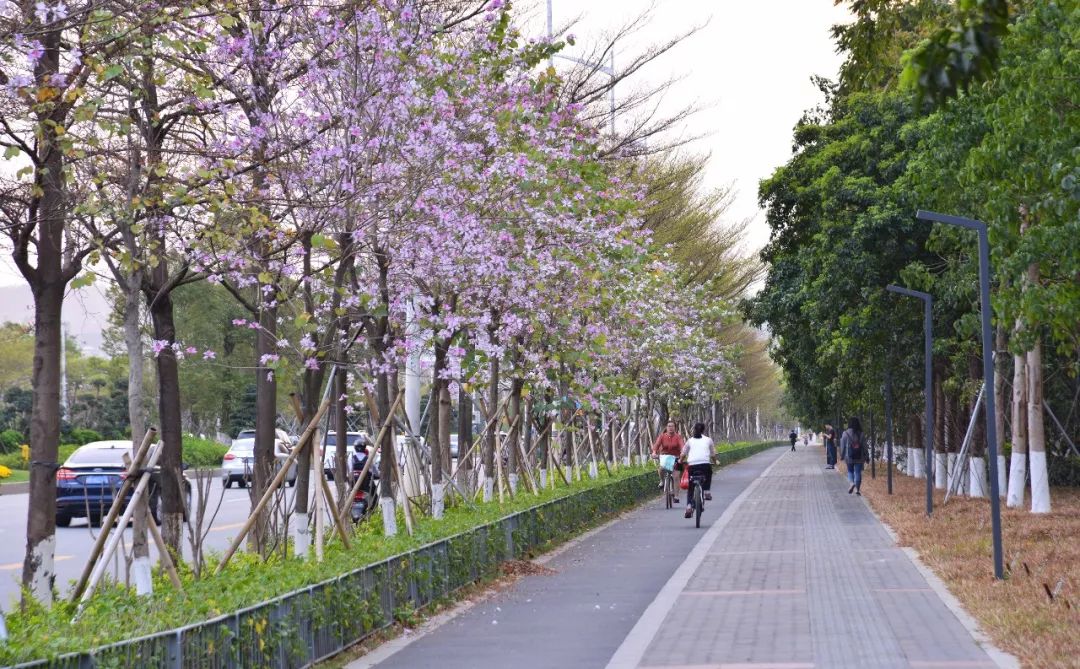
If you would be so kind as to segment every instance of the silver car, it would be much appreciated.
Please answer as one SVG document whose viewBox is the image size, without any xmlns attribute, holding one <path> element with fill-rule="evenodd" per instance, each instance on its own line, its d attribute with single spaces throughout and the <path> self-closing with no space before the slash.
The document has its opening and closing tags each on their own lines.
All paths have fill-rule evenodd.
<svg viewBox="0 0 1080 669">
<path fill-rule="evenodd" d="M 222 471 L 222 483 L 225 488 L 229 488 L 235 483 L 243 487 L 249 485 L 253 479 L 254 461 L 254 448 L 255 440 L 252 431 L 242 431 L 234 441 L 223 458 L 221 467 Z M 275 445 L 275 457 L 279 468 L 289 456 L 292 445 L 288 435 L 281 430 L 277 430 Z M 291 465 L 286 480 L 289 486 L 295 486 L 297 472 L 295 460 Z"/>
</svg>

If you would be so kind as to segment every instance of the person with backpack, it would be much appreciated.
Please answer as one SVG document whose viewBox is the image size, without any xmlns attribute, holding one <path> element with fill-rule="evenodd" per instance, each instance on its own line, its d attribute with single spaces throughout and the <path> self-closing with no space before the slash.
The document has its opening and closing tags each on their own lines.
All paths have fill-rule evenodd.
<svg viewBox="0 0 1080 669">
<path fill-rule="evenodd" d="M 849 495 L 853 492 L 861 496 L 861 486 L 863 466 L 868 459 L 868 447 L 861 428 L 861 423 L 857 417 L 850 417 L 849 426 L 841 436 L 841 452 L 845 461 L 849 481 L 851 485 L 848 491 Z"/>
<path fill-rule="evenodd" d="M 795 447 L 798 437 L 798 435 L 795 429 L 792 429 L 789 435 L 791 446 L 791 451 L 795 453 L 796 449 Z"/>
</svg>

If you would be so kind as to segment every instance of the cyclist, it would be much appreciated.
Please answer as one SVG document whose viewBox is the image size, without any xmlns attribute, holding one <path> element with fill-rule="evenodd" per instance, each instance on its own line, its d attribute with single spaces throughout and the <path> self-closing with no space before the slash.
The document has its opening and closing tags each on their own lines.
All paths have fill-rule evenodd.
<svg viewBox="0 0 1080 669">
<path fill-rule="evenodd" d="M 679 458 L 684 449 L 684 441 L 682 437 L 678 432 L 676 422 L 670 419 L 666 425 L 665 430 L 657 438 L 652 447 L 652 457 L 657 459 L 659 455 L 671 455 L 676 458 Z M 662 490 L 664 483 L 665 471 L 658 464 L 658 472 L 660 480 L 660 487 Z M 673 501 L 678 504 L 677 489 L 675 490 L 676 496 Z"/>
<path fill-rule="evenodd" d="M 689 478 L 699 477 L 703 479 L 702 488 L 705 500 L 709 502 L 712 498 L 710 490 L 712 476 L 713 440 L 704 434 L 705 424 L 698 421 L 693 428 L 693 437 L 687 441 L 682 451 L 680 460 L 689 466 Z M 692 517 L 694 510 L 692 496 L 692 490 L 688 490 L 688 503 L 685 513 L 686 518 Z"/>
</svg>

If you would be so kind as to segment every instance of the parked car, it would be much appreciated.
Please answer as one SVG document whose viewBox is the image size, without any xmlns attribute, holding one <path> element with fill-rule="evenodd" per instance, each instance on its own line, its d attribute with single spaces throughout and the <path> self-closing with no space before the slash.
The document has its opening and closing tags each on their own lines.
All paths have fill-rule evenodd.
<svg viewBox="0 0 1080 669">
<path fill-rule="evenodd" d="M 337 441 L 336 432 L 331 431 L 326 434 L 323 445 L 323 461 L 324 471 L 327 478 L 332 481 L 334 477 L 334 472 L 336 467 L 337 449 Z M 370 439 L 365 433 L 351 431 L 346 433 L 346 437 L 345 441 L 347 448 L 347 452 L 351 454 L 356 443 L 370 444 Z M 345 469 L 349 470 L 349 465 L 347 461 Z"/>
<path fill-rule="evenodd" d="M 242 487 L 248 486 L 253 479 L 255 438 L 253 430 L 245 430 L 240 432 L 224 456 L 221 467 L 222 471 L 222 483 L 225 488 L 230 488 L 234 483 Z M 275 457 L 279 467 L 290 454 L 293 444 L 288 434 L 280 429 L 276 431 L 275 450 Z M 292 462 L 286 480 L 289 486 L 295 486 L 297 471 L 296 463 Z"/>
<path fill-rule="evenodd" d="M 99 524 L 108 513 L 122 485 L 127 469 L 123 459 L 125 453 L 134 458 L 133 442 L 129 440 L 111 440 L 86 443 L 74 451 L 56 472 L 57 498 L 55 518 L 57 527 L 68 527 L 73 518 L 85 517 L 93 525 Z M 160 522 L 160 468 L 155 466 L 148 490 L 150 511 L 155 522 Z M 182 486 L 185 514 L 190 502 L 191 484 L 185 477 Z M 123 504 L 129 502 L 134 491 L 133 485 Z M 160 448 L 159 443 L 150 448 Z"/>
</svg>

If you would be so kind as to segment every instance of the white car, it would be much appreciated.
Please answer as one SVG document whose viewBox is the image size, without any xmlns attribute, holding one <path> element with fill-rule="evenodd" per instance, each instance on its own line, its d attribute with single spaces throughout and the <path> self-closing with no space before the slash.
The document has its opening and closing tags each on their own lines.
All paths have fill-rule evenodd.
<svg viewBox="0 0 1080 669">
<path fill-rule="evenodd" d="M 229 488 L 235 483 L 245 488 L 253 479 L 254 457 L 254 447 L 255 441 L 253 431 L 246 430 L 238 433 L 238 438 L 234 439 L 222 462 L 222 483 L 225 488 Z M 275 448 L 275 457 L 279 467 L 291 453 L 292 441 L 284 431 L 279 429 L 276 433 Z M 289 486 L 295 486 L 297 471 L 296 463 L 292 462 L 286 480 Z"/>
</svg>

